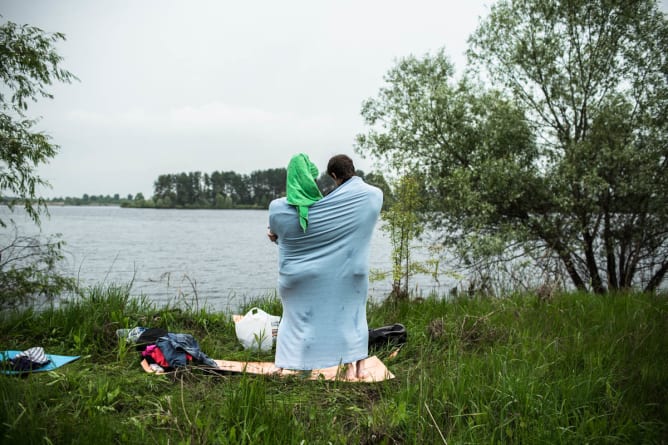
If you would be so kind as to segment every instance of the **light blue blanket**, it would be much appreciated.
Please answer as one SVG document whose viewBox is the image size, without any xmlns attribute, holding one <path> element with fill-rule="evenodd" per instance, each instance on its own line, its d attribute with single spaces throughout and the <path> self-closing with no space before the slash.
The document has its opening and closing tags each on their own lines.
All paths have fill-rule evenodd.
<svg viewBox="0 0 668 445">
<path fill-rule="evenodd" d="M 39 368 L 27 371 L 16 371 L 9 369 L 0 369 L 0 373 L 11 375 L 38 372 L 50 371 L 58 368 L 77 359 L 81 356 L 67 356 L 51 354 L 46 354 L 46 356 L 50 361 L 45 365 Z M 0 361 L 10 360 L 23 351 L 15 350 L 6 350 L 4 351 L 0 351 Z"/>
<path fill-rule="evenodd" d="M 304 370 L 323 368 L 356 361 L 368 357 L 368 327 L 366 317 L 366 306 L 368 286 L 368 262 L 370 241 L 381 209 L 383 196 L 381 190 L 366 184 L 360 177 L 353 177 L 310 207 L 308 228 L 305 234 L 301 229 L 296 209 L 283 199 L 274 200 L 269 207 L 269 222 L 271 230 L 278 235 L 279 261 L 279 274 L 278 285 L 283 307 L 283 315 L 278 331 L 275 362 L 277 367 Z"/>
</svg>

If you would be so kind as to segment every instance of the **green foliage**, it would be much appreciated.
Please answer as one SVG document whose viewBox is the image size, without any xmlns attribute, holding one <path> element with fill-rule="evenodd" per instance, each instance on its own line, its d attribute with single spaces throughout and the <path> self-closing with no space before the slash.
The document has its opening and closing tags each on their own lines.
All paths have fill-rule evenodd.
<svg viewBox="0 0 668 445">
<path fill-rule="evenodd" d="M 393 205 L 395 197 L 391 187 L 382 173 L 378 172 L 372 172 L 364 176 L 364 181 L 369 184 L 374 186 L 382 190 L 383 194 L 383 203 L 382 210 L 384 211 L 389 209 Z"/>
<path fill-rule="evenodd" d="M 193 334 L 208 355 L 218 358 L 271 360 L 271 356 L 243 351 L 235 337 L 234 327 L 228 314 L 158 308 L 129 296 L 127 285 L 85 290 L 83 298 L 55 309 L 6 312 L 0 318 L 0 343 L 13 350 L 42 344 L 48 353 L 83 356 L 78 360 L 50 373 L 35 373 L 26 378 L 0 377 L 0 441 L 8 443 L 243 443 L 248 444 L 303 443 L 444 443 L 542 443 L 571 444 L 594 443 L 662 443 L 668 433 L 668 363 L 660 359 L 668 346 L 668 306 L 665 296 L 620 293 L 604 300 L 583 294 L 556 295 L 546 300 L 531 295 L 497 299 L 482 298 L 428 299 L 417 301 L 391 301 L 368 308 L 370 326 L 384 326 L 400 320 L 408 328 L 408 341 L 394 359 L 389 348 L 376 352 L 397 378 L 377 384 L 356 384 L 255 376 L 212 374 L 194 369 L 163 376 L 145 374 L 139 365 L 139 353 L 115 336 L 115 329 L 144 325 Z M 248 301 L 248 305 L 276 309 L 274 300 Z"/>
<path fill-rule="evenodd" d="M 20 236 L 15 228 L 12 239 L 0 233 L 0 309 L 18 305 L 23 305 L 37 301 L 44 302 L 59 296 L 66 291 L 72 291 L 76 288 L 74 278 L 60 276 L 56 266 L 63 259 L 62 250 L 63 242 L 53 238 L 44 241 L 38 237 Z"/>
<path fill-rule="evenodd" d="M 36 197 L 36 188 L 48 184 L 35 172 L 38 166 L 45 163 L 56 154 L 57 146 L 49 142 L 49 137 L 43 133 L 32 130 L 36 120 L 25 117 L 29 103 L 40 98 L 52 98 L 46 88 L 54 81 L 69 83 L 75 76 L 59 67 L 62 57 L 55 52 L 55 43 L 64 39 L 64 35 L 59 33 L 49 34 L 38 28 L 25 25 L 20 26 L 12 22 L 6 22 L 0 26 L 0 77 L 2 84 L 0 91 L 0 193 L 4 196 L 9 196 L 6 202 L 11 211 L 17 203 L 21 203 L 32 220 L 39 224 L 39 213 L 46 208 L 44 202 Z M 7 223 L 0 218 L 0 227 L 5 227 Z"/>
<path fill-rule="evenodd" d="M 363 105 L 362 114 L 371 129 L 358 137 L 356 150 L 385 160 L 398 171 L 424 172 L 433 225 L 442 233 L 444 244 L 455 249 L 465 267 L 477 269 L 522 257 L 531 259 L 529 269 L 534 275 L 559 282 L 566 277 L 575 288 L 602 292 L 635 286 L 650 291 L 658 288 L 668 271 L 668 211 L 665 204 L 668 195 L 667 68 L 668 25 L 654 2 L 527 0 L 497 2 L 471 39 L 470 55 L 475 67 L 501 91 L 488 90 L 466 78 L 455 82 L 453 69 L 443 52 L 422 58 L 404 58 L 384 77 L 388 85 Z"/>
<path fill-rule="evenodd" d="M 286 168 L 280 168 L 270 169 L 253 171 L 250 175 L 240 174 L 233 171 L 215 171 L 211 174 L 196 172 L 160 175 L 154 184 L 154 194 L 152 200 L 141 200 L 134 204 L 122 202 L 122 206 L 169 208 L 212 208 L 221 209 L 244 208 L 267 208 L 272 200 L 285 196 L 286 182 Z M 317 180 L 319 188 L 325 195 L 335 188 L 335 183 L 324 171 Z M 377 172 L 369 175 L 374 184 L 384 190 L 389 188 L 383 176 Z M 363 178 L 365 173 L 359 172 Z"/>
<path fill-rule="evenodd" d="M 541 204 L 541 196 L 535 193 L 537 151 L 532 135 L 521 110 L 498 93 L 485 91 L 464 80 L 454 83 L 452 66 L 442 51 L 433 57 L 403 59 L 385 77 L 389 85 L 381 90 L 377 98 L 365 101 L 363 115 L 372 129 L 367 134 L 358 136 L 357 150 L 387 160 L 396 170 L 412 172 L 422 179 L 425 215 L 438 230 L 445 245 L 456 248 L 466 266 L 477 264 L 478 258 L 470 258 L 471 254 L 478 251 L 476 237 L 498 234 L 501 228 L 511 233 L 522 227 L 513 223 L 512 214 L 520 214 L 522 205 Z"/>
<path fill-rule="evenodd" d="M 42 98 L 52 98 L 46 88 L 55 81 L 69 83 L 75 76 L 59 67 L 62 58 L 55 51 L 55 44 L 65 38 L 61 33 L 49 34 L 38 28 L 7 22 L 0 25 L 0 78 L 2 82 L 0 89 L 0 200 L 12 212 L 17 204 L 22 204 L 27 214 L 38 225 L 40 221 L 40 214 L 46 210 L 46 203 L 36 195 L 37 187 L 49 185 L 37 173 L 37 168 L 56 155 L 57 148 L 46 134 L 34 130 L 35 120 L 27 117 L 28 104 Z M 37 296 L 52 297 L 73 287 L 73 280 L 59 276 L 56 270 L 56 264 L 62 257 L 60 251 L 62 243 L 51 239 L 44 242 L 36 238 L 21 236 L 14 230 L 14 236 L 8 232 L 7 221 L 0 218 L 0 229 L 5 229 L 5 233 L 0 233 L 0 307 L 22 304 Z"/>
<path fill-rule="evenodd" d="M 215 171 L 211 174 L 196 172 L 160 175 L 154 184 L 153 204 L 159 208 L 216 208 L 220 209 L 237 208 L 266 208 L 271 201 L 285 195 L 286 168 L 281 168 L 254 171 L 249 175 L 239 174 L 233 171 Z M 149 201 L 141 201 L 146 205 Z"/>
<path fill-rule="evenodd" d="M 560 259 L 573 284 L 579 288 L 590 288 L 597 292 L 640 285 L 648 290 L 657 289 L 668 269 L 668 213 L 664 204 L 668 195 L 665 158 L 668 153 L 666 119 L 668 23 L 654 1 L 584 1 L 535 0 L 515 2 L 499 1 L 471 39 L 470 57 L 500 86 L 504 87 L 527 111 L 527 115 L 543 140 L 540 145 L 543 168 L 539 192 L 544 195 L 545 211 L 531 211 L 524 226 Z"/>
<path fill-rule="evenodd" d="M 396 299 L 406 299 L 409 295 L 409 279 L 417 271 L 422 271 L 421 266 L 411 259 L 412 243 L 421 235 L 424 227 L 419 217 L 419 212 L 423 209 L 424 191 L 421 187 L 422 181 L 418 178 L 407 175 L 398 180 L 395 186 L 395 199 L 390 209 L 382 213 L 382 220 L 386 223 L 380 228 L 388 233 L 392 247 L 392 287 L 391 296 Z"/>
<path fill-rule="evenodd" d="M 133 204 L 137 201 L 131 194 L 126 198 L 121 198 L 119 194 L 109 195 L 94 195 L 84 194 L 80 197 L 56 197 L 44 200 L 50 206 L 56 205 L 77 206 L 86 206 L 90 205 L 95 206 L 129 206 L 129 204 Z M 137 195 L 141 196 L 143 195 L 139 194 Z"/>
</svg>

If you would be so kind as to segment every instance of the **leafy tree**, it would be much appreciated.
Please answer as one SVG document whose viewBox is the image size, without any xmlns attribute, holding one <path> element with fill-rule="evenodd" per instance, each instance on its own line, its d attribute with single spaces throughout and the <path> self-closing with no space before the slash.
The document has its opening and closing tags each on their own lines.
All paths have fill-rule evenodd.
<svg viewBox="0 0 668 445">
<path fill-rule="evenodd" d="M 437 55 L 420 58 L 410 57 L 401 60 L 385 77 L 388 86 L 381 89 L 378 97 L 367 100 L 363 105 L 362 115 L 372 128 L 368 133 L 357 137 L 356 151 L 383 159 L 396 171 L 413 173 L 424 181 L 424 206 L 431 211 L 423 213 L 439 231 L 444 245 L 457 249 L 463 254 L 471 251 L 479 235 L 495 235 L 503 223 L 509 231 L 509 223 L 499 220 L 494 210 L 509 211 L 532 199 L 533 194 L 521 188 L 534 182 L 535 173 L 532 164 L 537 155 L 532 136 L 521 111 L 512 102 L 493 92 L 488 92 L 463 80 L 458 82 L 454 80 L 454 68 L 441 50 Z M 462 257 L 467 266 L 476 265 L 472 260 Z"/>
<path fill-rule="evenodd" d="M 231 196 L 235 205 L 247 205 L 252 203 L 251 198 L 251 192 L 247 175 L 240 174 L 233 172 L 225 172 L 228 173 L 229 182 L 228 182 L 232 190 Z"/>
<path fill-rule="evenodd" d="M 187 173 L 183 172 L 175 176 L 175 189 L 176 193 L 175 198 L 175 204 L 182 207 L 192 202 L 192 198 L 193 194 L 192 185 Z"/>
<path fill-rule="evenodd" d="M 386 159 L 394 168 L 425 172 L 430 199 L 431 219 L 448 245 L 461 247 L 471 260 L 499 255 L 528 255 L 540 266 L 558 263 L 558 273 L 565 273 L 575 287 L 599 292 L 639 285 L 651 291 L 662 282 L 668 267 L 668 212 L 665 205 L 668 190 L 666 130 L 668 29 L 665 18 L 651 1 L 616 1 L 500 0 L 471 39 L 471 59 L 502 92 L 488 91 L 465 80 L 455 82 L 453 69 L 444 54 L 402 60 L 386 75 L 387 86 L 364 104 L 362 113 L 372 130 L 358 137 L 357 150 Z"/>
<path fill-rule="evenodd" d="M 668 201 L 667 157 L 668 65 L 668 28 L 666 19 L 653 0 L 637 1 L 534 0 L 530 1 L 499 2 L 471 39 L 471 57 L 495 81 L 504 86 L 527 110 L 533 126 L 540 132 L 546 211 L 531 216 L 531 233 L 549 246 L 562 261 L 573 283 L 579 288 L 592 287 L 596 292 L 627 287 L 642 282 L 647 290 L 653 290 L 660 284 L 668 270 L 668 212 L 664 203 Z"/>
<path fill-rule="evenodd" d="M 153 199 L 156 203 L 160 203 L 159 207 L 170 207 L 176 198 L 176 183 L 174 175 L 167 175 L 160 175 L 154 183 L 154 190 Z M 132 201 L 132 195 L 128 195 L 128 200 Z"/>
<path fill-rule="evenodd" d="M 0 26 L 0 77 L 2 84 L 0 91 L 0 193 L 8 198 L 6 203 L 11 211 L 20 202 L 34 222 L 39 223 L 40 213 L 46 209 L 46 203 L 36 195 L 36 187 L 49 185 L 36 172 L 37 167 L 55 156 L 58 147 L 50 142 L 49 135 L 33 130 L 36 120 L 27 117 L 28 104 L 42 98 L 53 98 L 46 88 L 55 81 L 70 83 L 74 76 L 59 66 L 63 58 L 56 53 L 55 44 L 66 37 L 60 33 L 47 33 L 35 27 L 7 22 Z M 6 223 L 0 218 L 0 227 L 5 227 Z"/>
<path fill-rule="evenodd" d="M 62 250 L 63 242 L 52 237 L 45 241 L 35 237 L 19 235 L 15 227 L 12 235 L 8 233 L 0 233 L 0 308 L 2 309 L 31 302 L 37 297 L 51 298 L 60 295 L 64 290 L 75 290 L 75 278 L 62 276 L 58 271 L 57 265 L 63 258 Z"/>
<path fill-rule="evenodd" d="M 241 204 L 246 204 L 250 203 L 250 193 L 248 181 L 244 176 L 232 171 L 226 171 L 218 173 L 216 171 L 212 176 L 212 180 L 215 180 L 214 185 L 216 188 L 217 193 L 221 193 L 224 197 L 229 197 L 232 203 L 232 207 Z"/>
<path fill-rule="evenodd" d="M 220 209 L 229 209 L 233 207 L 232 199 L 228 196 L 223 196 L 222 194 L 218 193 L 216 196 L 215 208 Z"/>
<path fill-rule="evenodd" d="M 419 264 L 411 261 L 412 242 L 422 234 L 424 227 L 419 218 L 418 213 L 423 210 L 423 200 L 422 179 L 407 175 L 398 180 L 395 187 L 396 199 L 390 208 L 382 214 L 382 219 L 387 223 L 381 228 L 389 234 L 392 250 L 392 287 L 391 296 L 396 299 L 406 299 L 409 295 L 409 280 L 415 271 L 422 271 Z"/>
<path fill-rule="evenodd" d="M 371 172 L 365 176 L 365 182 L 376 187 L 380 188 L 383 192 L 383 206 L 382 210 L 388 210 L 394 202 L 394 197 L 391 188 L 383 174 L 379 172 Z"/>
<path fill-rule="evenodd" d="M 198 207 L 206 205 L 206 198 L 203 191 L 203 180 L 201 172 L 197 171 L 188 173 L 189 182 L 192 195 L 191 194 L 190 204 Z"/>
<path fill-rule="evenodd" d="M 272 169 L 255 171 L 248 175 L 242 175 L 233 171 L 223 172 L 215 171 L 210 174 L 197 172 L 160 175 L 154 183 L 153 201 L 146 201 L 147 205 L 153 204 L 157 207 L 206 208 L 266 207 L 271 200 L 281 196 L 285 193 L 285 168 Z"/>
<path fill-rule="evenodd" d="M 278 198 L 285 192 L 286 176 L 286 168 L 270 169 L 253 171 L 248 178 L 249 187 L 251 192 L 253 204 L 260 207 L 266 208 L 271 200 Z"/>
<path fill-rule="evenodd" d="M 46 134 L 33 130 L 36 120 L 27 116 L 29 103 L 53 96 L 45 89 L 55 81 L 69 83 L 75 76 L 59 66 L 62 59 L 55 51 L 55 44 L 65 37 L 59 33 L 49 34 L 35 27 L 7 22 L 0 26 L 0 78 L 2 82 L 0 89 L 0 193 L 11 212 L 18 203 L 23 206 L 27 214 L 36 224 L 40 224 L 40 216 L 46 209 L 46 202 L 37 196 L 37 187 L 48 186 L 47 182 L 37 175 L 36 169 L 56 155 L 57 147 Z M 42 241 L 35 237 L 20 236 L 15 228 L 13 237 L 6 231 L 0 232 L 0 308 L 24 302 L 37 295 L 51 297 L 73 287 L 74 279 L 62 277 L 56 272 L 56 265 L 62 258 L 61 250 L 62 242 L 52 240 Z M 0 227 L 6 228 L 8 223 L 0 218 Z"/>
</svg>

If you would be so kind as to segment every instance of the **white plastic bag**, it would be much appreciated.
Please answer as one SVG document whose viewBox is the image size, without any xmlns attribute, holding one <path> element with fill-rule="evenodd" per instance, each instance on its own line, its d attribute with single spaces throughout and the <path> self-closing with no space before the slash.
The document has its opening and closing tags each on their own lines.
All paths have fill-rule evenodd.
<svg viewBox="0 0 668 445">
<path fill-rule="evenodd" d="M 272 328 L 272 319 L 276 317 L 270 315 L 258 308 L 254 307 L 248 311 L 244 317 L 239 321 L 235 323 L 235 328 L 237 337 L 245 349 L 257 350 L 258 348 L 262 351 L 270 351 L 273 345 Z"/>
</svg>

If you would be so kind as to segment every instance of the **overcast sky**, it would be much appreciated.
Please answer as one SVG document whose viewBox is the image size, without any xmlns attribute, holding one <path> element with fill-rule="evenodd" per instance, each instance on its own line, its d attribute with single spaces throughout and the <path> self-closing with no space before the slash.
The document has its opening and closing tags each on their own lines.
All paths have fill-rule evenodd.
<svg viewBox="0 0 668 445">
<path fill-rule="evenodd" d="M 306 152 L 322 171 L 331 155 L 348 152 L 358 167 L 370 172 L 375 166 L 352 152 L 355 135 L 365 130 L 360 113 L 362 101 L 377 94 L 386 72 L 402 57 L 436 52 L 443 47 L 461 74 L 465 65 L 466 41 L 495 0 L 354 0 L 323 1 L 315 0 L 253 1 L 201 0 L 118 0 L 111 2 L 83 0 L 0 0 L 0 13 L 5 20 L 37 26 L 49 32 L 64 32 L 68 40 L 58 45 L 64 67 L 76 75 L 81 81 L 50 88 L 56 98 L 34 104 L 29 114 L 43 117 L 38 127 L 51 135 L 61 152 L 39 173 L 53 185 L 43 193 L 45 197 L 144 193 L 148 198 L 153 192 L 153 181 L 161 174 L 197 171 L 233 170 L 240 173 L 285 166 L 293 153 Z M 664 11 L 668 0 L 662 0 Z"/>
</svg>

